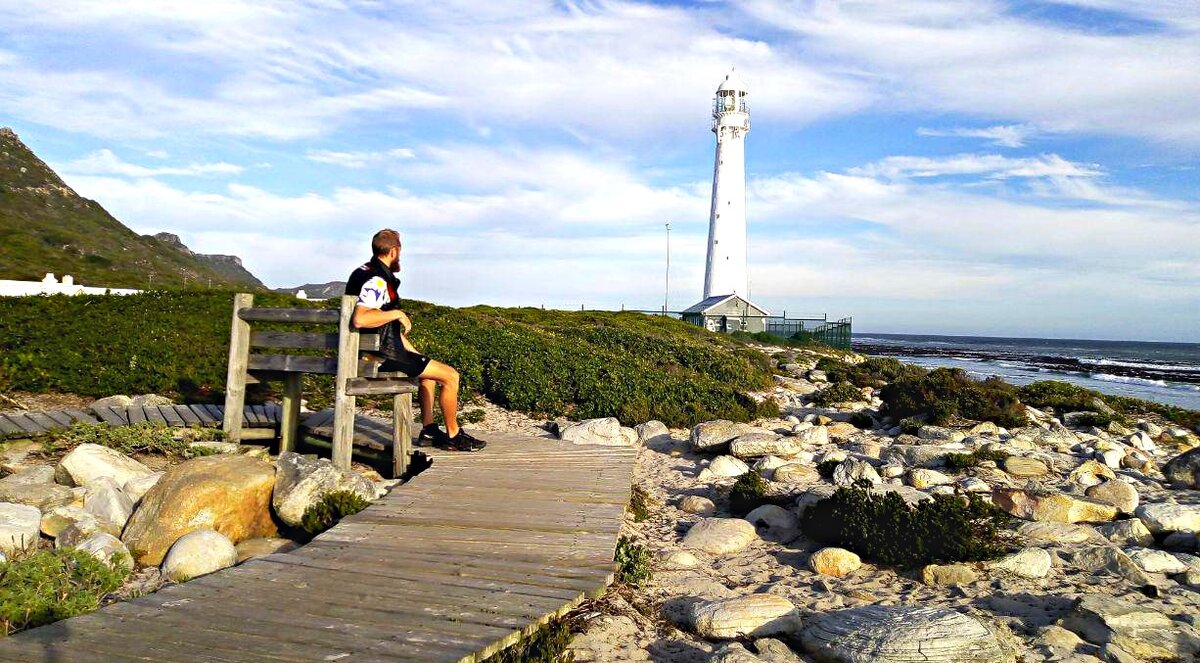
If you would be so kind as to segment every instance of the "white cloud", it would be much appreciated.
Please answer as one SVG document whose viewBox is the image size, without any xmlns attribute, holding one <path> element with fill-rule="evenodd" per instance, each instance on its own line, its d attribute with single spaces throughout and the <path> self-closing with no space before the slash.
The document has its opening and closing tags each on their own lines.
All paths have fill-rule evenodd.
<svg viewBox="0 0 1200 663">
<path fill-rule="evenodd" d="M 971 128 L 959 127 L 947 129 L 919 128 L 917 131 L 918 135 L 938 137 L 969 137 L 986 139 L 993 145 L 1004 147 L 1016 148 L 1024 146 L 1030 138 L 1040 133 L 1037 128 L 1027 124 L 1019 124 L 1015 125 L 999 125 L 981 128 Z"/>
<path fill-rule="evenodd" d="M 1103 171 L 1096 165 L 1080 164 L 1069 161 L 1056 154 L 1047 154 L 1036 157 L 1012 158 L 999 155 L 975 154 L 960 154 L 946 157 L 892 156 L 867 166 L 852 168 L 848 172 L 852 174 L 883 177 L 891 179 L 904 178 L 920 178 L 965 175 L 986 175 L 994 179 L 1055 177 L 1068 178 L 1090 178 L 1102 175 Z"/>
<path fill-rule="evenodd" d="M 203 176 L 216 175 L 229 176 L 241 174 L 246 169 L 241 166 L 224 162 L 210 163 L 193 163 L 185 166 L 169 167 L 146 167 L 126 162 L 107 149 L 101 149 L 65 164 L 60 168 L 64 174 L 115 175 L 126 177 L 147 178 L 165 176 Z M 147 155 L 157 158 L 167 158 L 163 152 L 161 157 L 154 154 Z"/>
<path fill-rule="evenodd" d="M 411 159 L 416 157 L 415 151 L 408 148 L 395 148 L 387 151 L 349 151 L 311 150 L 305 156 L 307 160 L 335 165 L 347 168 L 357 169 L 401 159 Z"/>
</svg>

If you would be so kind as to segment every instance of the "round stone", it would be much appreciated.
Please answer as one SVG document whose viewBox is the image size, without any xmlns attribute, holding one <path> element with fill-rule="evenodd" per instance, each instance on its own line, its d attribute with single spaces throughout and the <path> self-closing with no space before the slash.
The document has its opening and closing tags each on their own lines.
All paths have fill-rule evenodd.
<svg viewBox="0 0 1200 663">
<path fill-rule="evenodd" d="M 181 582 L 232 566 L 237 562 L 237 552 L 233 543 L 227 537 L 214 530 L 206 529 L 191 532 L 179 538 L 168 551 L 162 566 L 163 573 L 169 579 L 176 582 Z"/>
<path fill-rule="evenodd" d="M 1009 474 L 1015 477 L 1022 478 L 1030 478 L 1041 477 L 1048 473 L 1048 468 L 1045 463 L 1037 459 L 1021 456 L 1009 456 L 1003 462 L 1003 469 Z"/>
<path fill-rule="evenodd" d="M 859 556 L 851 551 L 834 547 L 820 549 L 809 558 L 809 566 L 816 573 L 840 578 L 851 574 L 863 565 Z"/>
<path fill-rule="evenodd" d="M 685 548 L 699 550 L 714 555 L 732 554 L 743 550 L 758 538 L 754 525 L 740 518 L 705 518 L 692 527 L 682 541 L 681 545 Z"/>
<path fill-rule="evenodd" d="M 705 497 L 693 495 L 690 495 L 683 498 L 679 504 L 679 509 L 687 513 L 705 516 L 711 516 L 715 510 L 715 505 L 713 501 Z"/>
<path fill-rule="evenodd" d="M 1137 490 L 1131 484 L 1118 480 L 1109 480 L 1086 489 L 1085 495 L 1091 499 L 1117 507 L 1122 513 L 1131 514 L 1136 510 L 1139 504 L 1139 496 Z"/>
</svg>

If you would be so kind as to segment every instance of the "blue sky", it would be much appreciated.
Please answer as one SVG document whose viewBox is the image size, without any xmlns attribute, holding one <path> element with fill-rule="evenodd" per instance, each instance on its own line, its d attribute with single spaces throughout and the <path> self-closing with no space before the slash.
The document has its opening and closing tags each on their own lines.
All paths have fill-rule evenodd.
<svg viewBox="0 0 1200 663">
<path fill-rule="evenodd" d="M 749 82 L 753 127 L 747 143 L 752 290 L 755 300 L 776 311 L 854 315 L 857 329 L 870 331 L 1200 341 L 1200 6 L 1190 0 L 945 1 L 519 2 L 464 0 L 413 4 L 367 0 L 57 1 L 49 4 L 0 0 L 0 124 L 11 126 L 73 186 L 139 232 L 174 231 L 195 251 L 236 254 L 272 287 L 340 279 L 364 257 L 368 237 L 380 227 L 397 227 L 405 237 L 404 295 L 454 305 L 475 304 L 657 308 L 664 296 L 665 221 L 672 223 L 671 309 L 683 309 L 701 296 L 713 149 L 709 115 L 712 93 L 731 65 Z"/>
</svg>

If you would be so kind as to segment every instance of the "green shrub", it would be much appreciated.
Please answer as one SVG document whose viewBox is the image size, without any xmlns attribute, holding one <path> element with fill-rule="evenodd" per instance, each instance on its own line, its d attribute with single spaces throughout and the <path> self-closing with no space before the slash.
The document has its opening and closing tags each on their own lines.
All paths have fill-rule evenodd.
<svg viewBox="0 0 1200 663">
<path fill-rule="evenodd" d="M 945 459 L 946 466 L 952 470 L 959 471 L 978 466 L 982 460 L 990 460 L 997 463 L 1002 462 L 1009 454 L 998 450 L 977 450 L 967 454 L 949 454 Z"/>
<path fill-rule="evenodd" d="M 146 423 L 118 427 L 105 424 L 94 424 L 78 423 L 67 429 L 56 432 L 44 439 L 43 444 L 47 451 L 65 451 L 82 444 L 91 443 L 111 448 L 127 455 L 138 453 L 152 453 L 181 456 L 189 453 L 189 443 L 181 431 L 179 438 L 173 429 L 162 425 Z"/>
<path fill-rule="evenodd" d="M 119 564 L 112 567 L 87 553 L 73 549 L 42 550 L 0 565 L 0 631 L 4 635 L 93 611 L 98 608 L 104 595 L 119 588 L 128 574 L 128 568 Z"/>
<path fill-rule="evenodd" d="M 1119 413 L 1118 423 L 1123 423 L 1136 418 L 1156 414 L 1180 426 L 1195 430 L 1200 424 L 1200 411 L 1187 409 L 1133 398 L 1109 395 L 1061 381 L 1039 381 L 1019 388 L 1019 396 L 1024 403 L 1036 408 L 1052 408 L 1059 412 L 1094 410 L 1093 399 L 1098 399 Z"/>
<path fill-rule="evenodd" d="M 833 459 L 825 460 L 817 464 L 816 469 L 821 477 L 827 480 L 831 480 L 835 469 L 840 465 L 842 461 Z"/>
<path fill-rule="evenodd" d="M 900 420 L 899 425 L 903 434 L 916 435 L 924 424 L 922 419 L 915 417 L 908 417 Z"/>
<path fill-rule="evenodd" d="M 837 403 L 850 402 L 857 402 L 865 400 L 863 393 L 851 383 L 843 381 L 831 385 L 817 392 L 813 393 L 810 399 L 812 403 L 821 406 L 830 406 Z"/>
<path fill-rule="evenodd" d="M 870 430 L 874 428 L 875 424 L 874 418 L 870 415 L 864 412 L 859 411 L 852 414 L 849 419 L 848 422 L 857 428 L 864 430 Z"/>
<path fill-rule="evenodd" d="M 651 507 L 656 503 L 640 485 L 634 485 L 632 489 L 631 497 L 628 509 L 629 513 L 633 515 L 635 522 L 643 522 L 649 518 L 651 514 Z"/>
<path fill-rule="evenodd" d="M 861 363 L 854 364 L 830 358 L 823 358 L 818 361 L 817 368 L 825 372 L 830 382 L 848 382 L 856 386 L 876 388 L 888 383 L 905 378 L 919 378 L 928 371 L 920 367 L 903 363 L 892 357 L 870 357 Z"/>
<path fill-rule="evenodd" d="M 931 424 L 944 424 L 955 415 L 969 419 L 994 422 L 1003 427 L 1017 427 L 1026 424 L 1026 415 L 1015 387 L 995 378 L 978 381 L 971 378 L 961 369 L 938 368 L 918 378 L 902 378 L 884 387 L 880 395 L 889 414 L 898 418 L 924 415 Z"/>
<path fill-rule="evenodd" d="M 1079 413 L 1073 417 L 1074 423 L 1076 426 L 1087 427 L 1092 426 L 1100 428 L 1104 428 L 1115 422 L 1120 423 L 1118 418 L 1101 412 L 1084 411 Z"/>
<path fill-rule="evenodd" d="M 820 501 L 806 509 L 801 520 L 801 526 L 806 536 L 821 544 L 846 548 L 875 563 L 908 568 L 938 562 L 974 561 L 994 558 L 1005 552 L 1005 545 L 998 534 L 1006 518 L 1002 512 L 973 494 L 966 500 L 960 497 L 939 495 L 911 507 L 895 492 L 878 495 L 861 488 L 840 488 L 829 498 Z"/>
<path fill-rule="evenodd" d="M 733 485 L 729 494 L 730 510 L 737 515 L 744 515 L 767 502 L 766 498 L 767 484 L 758 472 L 752 470 L 740 476 Z"/>
<path fill-rule="evenodd" d="M 301 528 L 310 534 L 315 535 L 327 530 L 344 517 L 360 512 L 370 504 L 364 498 L 351 491 L 343 490 L 328 493 L 318 502 L 309 507 L 302 516 Z"/>
<path fill-rule="evenodd" d="M 554 620 L 538 629 L 532 634 L 524 637 L 513 645 L 483 660 L 483 663 L 573 663 L 575 659 L 574 654 L 566 650 L 573 637 L 569 619 L 564 618 Z"/>
<path fill-rule="evenodd" d="M 681 321 L 635 313 L 547 311 L 529 308 L 476 307 L 457 309 L 408 300 L 404 308 L 416 323 L 410 339 L 424 352 L 459 369 L 464 395 L 479 394 L 502 406 L 543 416 L 582 418 L 616 416 L 629 426 L 653 418 L 679 428 L 718 418 L 747 421 L 776 412 L 775 402 L 756 403 L 746 392 L 769 390 L 773 385 L 768 357 L 734 340 Z M 99 396 L 121 393 L 179 394 L 190 402 L 219 402 L 225 381 L 232 293 L 174 291 L 115 297 L 94 296 L 0 298 L 0 359 L 15 388 L 36 392 L 53 391 Z M 305 376 L 305 394 L 314 408 L 327 405 L 333 388 L 329 376 Z M 338 300 L 306 303 L 285 295 L 256 294 L 256 306 L 333 307 Z M 261 401 L 270 391 L 252 385 L 250 401 Z M 332 330 L 316 324 L 306 331 Z M 258 329 L 270 330 L 278 327 L 259 323 Z"/>
<path fill-rule="evenodd" d="M 642 585 L 652 577 L 652 555 L 647 547 L 637 543 L 629 537 L 623 536 L 619 539 L 614 559 L 618 567 L 617 582 L 636 587 Z"/>
</svg>

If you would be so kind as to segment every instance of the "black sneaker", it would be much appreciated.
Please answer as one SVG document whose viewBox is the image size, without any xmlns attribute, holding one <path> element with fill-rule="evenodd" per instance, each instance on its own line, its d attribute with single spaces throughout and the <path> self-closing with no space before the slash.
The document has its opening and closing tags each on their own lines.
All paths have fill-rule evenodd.
<svg viewBox="0 0 1200 663">
<path fill-rule="evenodd" d="M 418 445 L 439 447 L 444 445 L 445 441 L 449 439 L 445 432 L 440 429 L 436 424 L 430 424 L 422 427 L 418 437 Z"/>
<path fill-rule="evenodd" d="M 481 450 L 485 447 L 487 443 L 472 436 L 464 430 L 460 429 L 459 433 L 453 437 L 446 436 L 444 444 L 434 444 L 439 448 L 451 451 L 476 452 Z"/>
</svg>

